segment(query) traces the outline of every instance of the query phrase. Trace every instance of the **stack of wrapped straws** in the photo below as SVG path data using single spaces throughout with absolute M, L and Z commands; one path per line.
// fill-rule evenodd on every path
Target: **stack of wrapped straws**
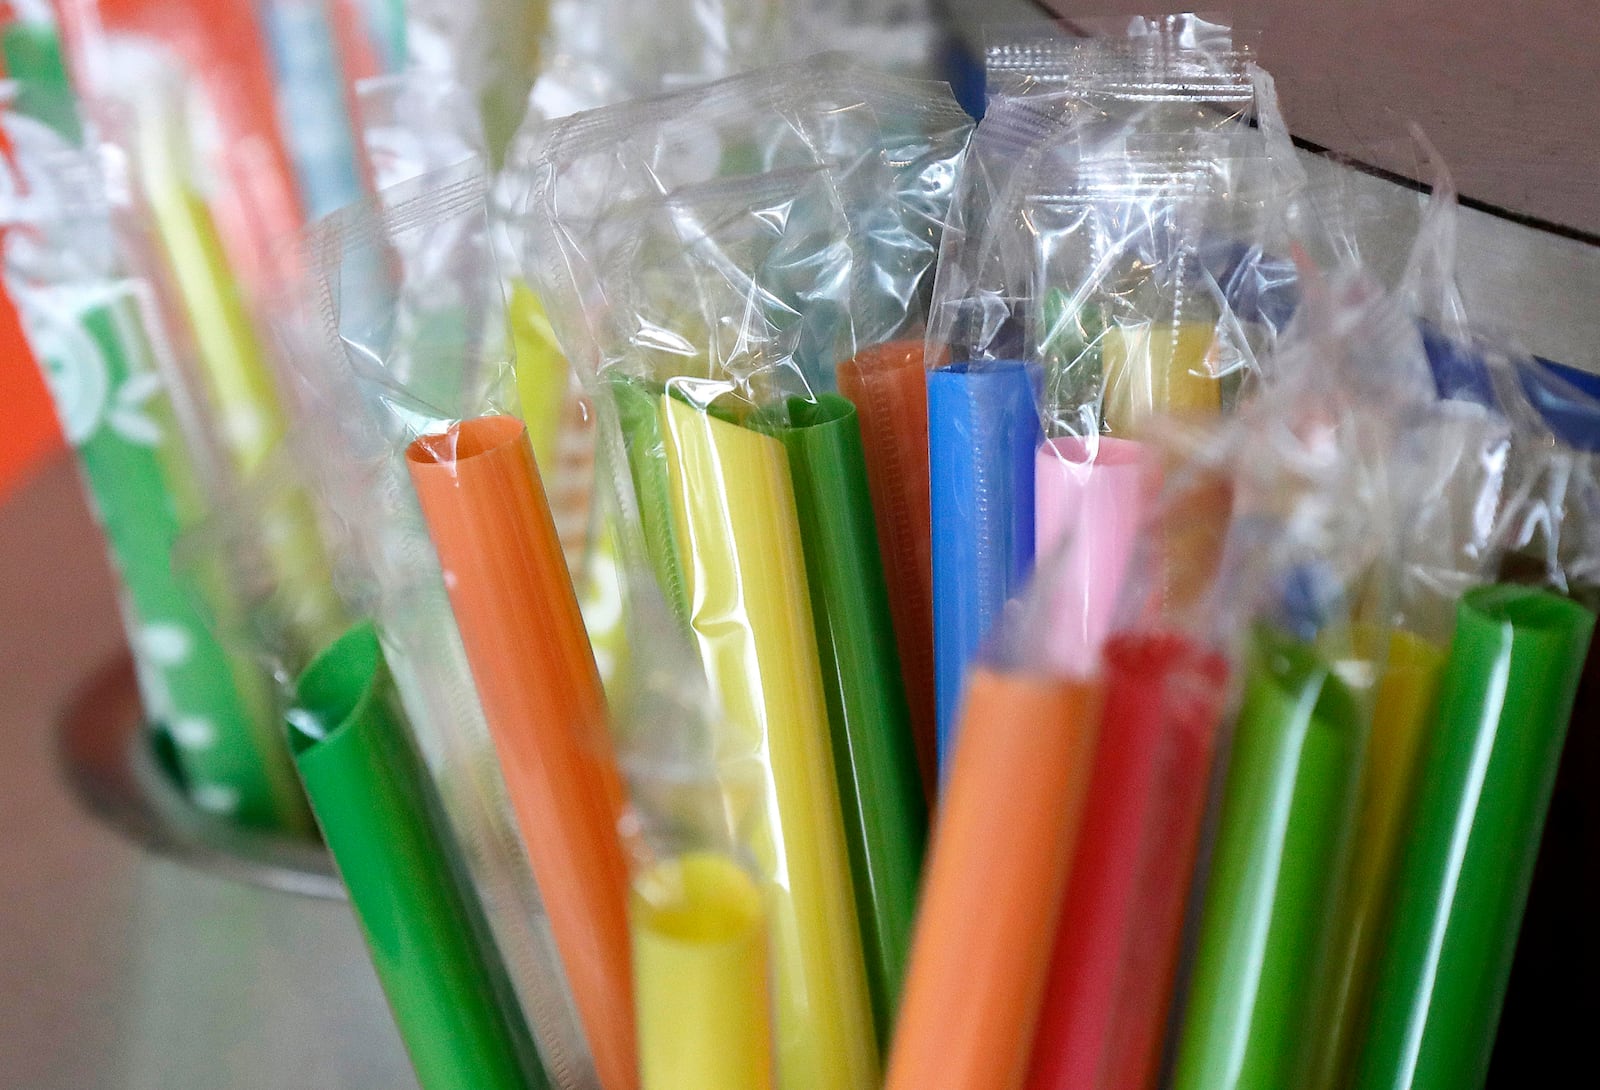
M 1539 853 L 1559 767 L 1592 751 L 1573 709 L 1595 699 L 1591 639 L 1600 584 L 1600 398 L 1591 381 L 1476 331 L 1452 283 L 1454 198 L 1444 171 L 1381 215 L 1306 174 L 1247 38 L 1195 15 L 1128 20 L 1112 38 L 1002 35 L 988 51 L 988 113 L 975 127 L 944 85 L 886 74 L 831 53 L 702 83 L 656 71 L 642 87 L 693 86 L 556 118 L 574 77 L 556 63 L 516 137 L 484 138 L 514 81 L 369 83 L 377 121 L 349 109 L 350 68 L 394 53 L 385 4 L 262 3 L 271 42 L 208 83 L 208 57 L 249 47 L 239 6 L 174 24 L 171 5 L 62 3 L 85 126 L 44 23 L 10 26 L 6 270 L 121 570 L 147 701 L 197 805 L 288 831 L 315 822 L 338 866 L 422 1086 L 621 1090 L 1470 1090 L 1487 1082 L 1504 997 L 1550 950 L 1517 940 L 1531 886 L 1572 882 L 1566 837 Z M 181 109 L 198 81 L 230 156 L 198 162 Z M 759 4 L 725 15 L 749 31 Z M 1404 259 L 1372 253 L 1379 232 Z

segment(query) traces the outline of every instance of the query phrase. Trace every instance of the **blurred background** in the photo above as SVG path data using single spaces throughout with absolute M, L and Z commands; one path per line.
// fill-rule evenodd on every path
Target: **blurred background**
M 0 300 L 0 689 L 0 808 L 8 834 L 0 844 L 0 1085 L 27 1090 L 360 1090 L 414 1085 L 355 927 L 323 863 L 266 841 L 228 842 L 212 829 L 186 826 L 180 803 L 149 799 L 151 770 L 127 767 L 121 746 L 140 718 L 106 549 L 10 298 Z M 1239 0 L 1231 9 L 1237 26 L 1258 31 L 1262 61 L 1275 75 L 1294 134 L 1308 153 L 1331 151 L 1366 164 L 1374 184 L 1405 186 L 1409 160 L 1382 136 L 1416 120 L 1450 166 L 1467 210 L 1462 221 L 1462 286 L 1469 303 L 1544 358 L 1600 374 L 1600 23 L 1587 0 L 1323 0 Z M 1149 7 L 1063 0 L 907 0 L 880 4 L 791 0 L 802 12 L 786 54 L 861 43 L 902 68 L 950 80 L 969 109 L 980 109 L 983 27 L 1061 17 L 1069 30 Z M 518 35 L 550 35 L 550 14 L 512 0 L 398 5 L 421 29 L 400 32 L 401 50 L 442 81 L 476 65 L 516 72 L 503 86 L 476 88 L 486 131 L 514 128 L 531 88 L 554 114 L 577 81 L 536 78 L 586 58 L 519 48 Z M 148 16 L 156 33 L 172 11 L 207 18 L 215 0 L 104 3 L 60 0 L 67 39 Z M 0 4 L 6 23 L 51 21 L 52 4 Z M 688 20 L 724 5 L 688 0 L 668 7 Z M 93 74 L 95 101 L 115 100 L 114 73 Z M 676 37 L 652 44 L 658 68 L 673 68 Z M 7 45 L 8 77 L 40 57 Z M 282 4 L 217 3 L 245 19 Z

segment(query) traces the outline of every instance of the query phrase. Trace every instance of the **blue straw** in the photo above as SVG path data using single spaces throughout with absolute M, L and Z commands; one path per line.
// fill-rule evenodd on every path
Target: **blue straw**
M 948 770 L 965 672 L 1008 600 L 1019 592 L 1031 572 L 1034 558 L 1034 458 L 1042 439 L 1036 405 L 1041 379 L 1039 368 L 1014 361 L 995 361 L 961 365 L 930 371 L 928 388 L 937 738 L 941 775 Z

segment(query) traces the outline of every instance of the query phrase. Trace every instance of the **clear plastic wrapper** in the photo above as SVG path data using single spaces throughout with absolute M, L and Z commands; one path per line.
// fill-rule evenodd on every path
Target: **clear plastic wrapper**
M 772 881 L 745 846 L 750 828 L 767 822 L 760 737 L 720 721 L 693 649 L 647 573 L 626 579 L 621 605 L 629 620 L 629 666 L 613 693 L 612 705 L 631 803 L 626 821 L 633 866 L 631 912 L 641 1085 L 649 1090 L 694 1090 L 711 1086 L 758 1090 L 774 1086 L 771 935 L 765 889 Z M 624 555 L 638 557 L 643 542 L 634 536 Z
M 1276 109 L 1268 81 L 1222 28 L 1181 17 L 1131 25 L 1143 37 L 1084 41 L 1031 37 L 997 42 L 989 51 L 996 91 L 969 150 L 944 238 L 927 341 L 930 360 L 949 360 L 929 372 L 930 463 L 955 467 L 959 476 L 934 489 L 934 579 L 945 614 L 934 618 L 940 737 L 947 744 L 963 670 L 1001 609 L 1027 576 L 1033 556 L 1071 538 L 1076 555 L 1058 586 L 1067 625 L 1055 638 L 1085 661 L 1094 661 L 1106 636 L 1141 497 L 1138 472 L 1119 473 L 1110 463 L 1133 466 L 1143 422 L 1173 414 L 1213 416 L 1233 406 L 1262 374 L 1262 359 L 1293 313 L 1297 291 L 1288 253 L 1286 198 L 1298 175 L 1275 160 L 1268 140 L 1248 124 Z M 1090 509 L 1120 512 L 1120 523 L 1085 513 Z M 1018 410 L 1031 399 L 1035 419 Z
M 864 644 L 889 665 L 872 676 L 892 702 L 877 713 L 839 703 L 852 692 L 827 687 L 819 656 L 851 645 L 818 646 L 821 631 L 845 640 L 863 602 L 848 602 L 849 615 L 809 578 L 817 548 L 836 543 L 859 562 L 860 517 L 845 537 L 804 533 L 803 512 L 836 517 L 825 498 L 811 487 L 848 482 L 805 475 L 815 453 L 795 445 L 830 444 L 810 415 L 829 411 L 806 378 L 848 352 L 849 226 L 830 176 L 818 167 L 802 167 L 691 186 L 607 208 L 585 254 L 607 308 L 552 316 L 578 326 L 580 340 L 562 333 L 578 359 L 600 359 L 600 387 L 619 411 L 629 476 L 624 492 L 637 496 L 653 568 L 694 641 L 731 730 L 754 731 L 769 753 L 765 772 L 777 805 L 762 824 L 745 830 L 744 847 L 773 879 L 766 892 L 772 912 L 778 1082 L 785 1086 L 864 1086 L 875 1080 L 877 1067 L 866 959 L 853 937 L 889 920 L 862 912 L 852 888 L 853 862 L 876 860 L 849 845 L 907 851 L 915 825 L 869 842 L 865 820 L 849 838 L 844 813 L 869 819 L 874 800 L 863 797 L 841 812 L 840 795 L 870 781 L 916 807 L 922 803 L 891 646 Z M 891 748 L 887 765 L 853 735 L 871 725 Z M 908 929 L 915 866 L 899 875 L 898 906 Z M 841 679 L 858 670 L 854 659 L 831 660 L 826 679 Z M 848 443 L 854 415 L 833 413 Z M 865 586 L 871 598 L 883 595 L 881 573 Z
M 553 1084 L 562 1087 L 613 1086 L 599 1076 L 589 1043 L 612 1028 L 609 1078 L 632 1085 L 632 1004 L 626 942 L 626 866 L 616 834 L 621 792 L 612 761 L 593 658 L 579 623 L 568 573 L 516 418 L 483 414 L 515 403 L 504 295 L 494 261 L 485 180 L 472 165 L 419 179 L 404 191 L 355 207 L 320 224 L 307 241 L 311 289 L 288 333 L 300 350 L 284 354 L 298 366 L 293 387 L 317 490 L 341 518 L 340 584 L 375 617 L 415 737 Z M 539 639 L 547 653 L 504 675 L 506 683 L 560 685 L 577 718 L 546 717 L 543 727 L 506 738 L 507 718 L 556 701 L 556 688 L 526 704 L 500 690 L 493 715 L 481 681 L 484 632 L 497 616 L 480 608 L 470 642 L 440 567 L 463 573 L 453 589 L 485 584 L 456 547 L 492 549 L 520 564 L 524 591 L 550 603 L 541 616 L 566 626 L 561 642 Z M 565 760 L 573 790 L 583 790 L 593 772 L 614 785 L 569 808 L 531 775 L 524 757 L 552 746 L 551 760 Z M 430 542 L 441 504 L 470 505 L 484 518 L 509 520 L 501 540 L 464 532 L 438 547 Z M 598 892 L 564 869 L 560 853 L 575 835 L 595 866 L 611 865 Z M 508 507 L 460 485 L 475 479 L 521 501 Z M 560 822 L 527 824 L 541 808 L 564 807 Z M 594 893 L 607 899 L 591 919 L 583 898 Z M 610 926 L 600 943 L 590 941 L 593 926 Z M 577 1002 L 581 961 L 587 1003 Z M 591 821 L 593 842 L 574 822 Z
M 1235 636 L 1243 695 L 1226 754 L 1212 847 L 1208 854 L 1174 1055 L 1174 1086 L 1299 1086 L 1318 1036 L 1312 985 L 1334 954 L 1334 909 L 1357 836 L 1360 776 L 1367 754 L 1377 687 L 1387 661 L 1403 493 L 1392 467 L 1411 412 L 1432 402 L 1421 343 L 1402 308 L 1367 281 L 1339 278 L 1317 285 L 1282 350 L 1283 383 L 1242 409 L 1229 429 L 1236 463 L 1232 492 L 1232 524 L 1207 610 Z
M 851 332 L 829 352 L 800 355 L 801 379 L 815 396 L 838 388 L 854 402 L 868 444 L 864 452 L 898 648 L 928 788 L 932 787 L 931 577 L 926 546 L 926 478 L 910 468 L 926 463 L 926 413 L 907 400 L 912 372 L 897 366 L 893 343 L 920 336 L 942 223 L 970 124 L 943 86 L 885 76 L 833 55 L 732 78 L 701 89 L 572 118 L 556 127 L 535 170 L 528 231 L 538 279 L 558 322 L 586 313 L 611 313 L 619 307 L 599 286 L 614 271 L 595 269 L 596 254 L 608 253 L 604 221 L 631 200 L 727 178 L 803 169 L 826 171 L 846 219 L 851 268 L 848 288 L 830 302 Z M 590 344 L 597 335 L 583 328 L 560 330 L 567 344 Z M 645 519 L 651 521 L 650 491 L 640 484 Z
M 269 676 L 260 664 L 218 638 L 208 619 L 235 612 L 240 604 L 214 567 L 177 571 L 173 554 L 181 535 L 208 517 L 218 501 L 217 457 L 178 365 L 148 282 L 128 275 L 116 252 L 104 180 L 88 154 L 66 145 L 58 132 L 28 117 L 7 114 L 6 135 L 14 168 L 5 187 L 6 277 L 27 337 L 51 388 L 65 435 L 73 445 L 122 585 L 123 614 L 148 716 L 172 741 L 185 786 L 198 807 L 243 823 L 306 832 L 308 818 L 277 727 Z
M 1450 364 L 1474 374 L 1470 385 L 1441 381 L 1442 388 L 1486 403 L 1510 425 L 1512 438 L 1489 553 L 1499 579 L 1462 595 L 1441 675 L 1433 735 L 1421 758 L 1411 837 L 1398 858 L 1387 942 L 1377 960 L 1362 1044 L 1352 1057 L 1351 1085 L 1482 1085 L 1488 1074 L 1496 1029 L 1510 979 L 1553 793 L 1566 746 L 1582 760 L 1583 737 L 1567 729 L 1577 701 L 1594 628 L 1597 487 L 1592 453 L 1573 447 L 1560 436 L 1587 399 L 1534 361 L 1479 339 L 1447 342 Z M 1437 341 L 1431 345 L 1436 374 L 1443 379 Z
M 1048 584 L 1028 597 L 1001 627 L 967 684 L 954 756 L 946 768 L 940 811 L 924 881 L 902 1010 L 889 1059 L 886 1087 L 899 1090 L 936 1085 L 956 1090 L 1023 1085 L 1049 969 L 1049 955 L 1073 856 L 1082 838 L 1091 762 L 1105 695 L 1101 673 L 1077 674 L 1063 670 L 1046 652 L 1051 621 Z

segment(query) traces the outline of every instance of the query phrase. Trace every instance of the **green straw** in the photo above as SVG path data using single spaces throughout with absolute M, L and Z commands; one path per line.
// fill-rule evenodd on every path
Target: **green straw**
M 344 883 L 422 1090 L 524 1090 L 549 1086 L 544 1073 L 531 1058 L 519 1012 L 498 1000 L 500 984 L 494 965 L 475 940 L 479 924 L 450 862 L 450 849 L 435 820 L 424 773 L 403 725 L 376 631 L 369 622 L 355 626 L 323 651 L 299 678 L 294 709 L 289 714 L 289 739 L 309 798 Z
M 879 1044 L 888 1045 L 909 952 L 928 821 L 867 481 L 862 441 L 855 406 L 839 395 L 824 395 L 814 403 L 797 397 L 788 403 L 789 423 L 772 429 L 786 447 L 794 488 L 831 730 L 834 761 L 846 831 Z
M 1364 725 L 1357 701 L 1326 660 L 1307 644 L 1264 630 L 1257 633 L 1233 745 L 1178 1052 L 1175 1090 L 1288 1090 L 1296 1085 L 1315 973 L 1330 920 L 1335 878 L 1354 804 Z
M 625 377 L 612 377 L 610 386 L 617 409 L 637 503 L 640 523 L 650 561 L 662 593 L 687 630 L 689 611 L 682 561 L 674 527 L 669 471 L 660 413 L 661 387 Z
M 66 433 L 75 446 L 84 481 L 104 531 L 125 592 L 125 612 L 147 712 L 165 726 L 190 795 L 199 807 L 246 825 L 309 833 L 311 823 L 280 732 L 274 729 L 266 677 L 242 656 L 227 652 L 207 627 L 200 607 L 203 591 L 174 573 L 172 546 L 199 508 L 198 485 L 147 338 L 135 294 L 127 284 L 109 284 L 89 291 L 57 291 L 28 311 L 30 332 Z M 41 325 L 46 309 L 56 328 Z
M 1470 1090 L 1484 1084 L 1549 799 L 1596 617 L 1583 606 L 1544 590 L 1495 584 L 1468 592 L 1458 607 L 1456 632 L 1442 681 L 1436 731 L 1420 775 L 1413 833 L 1398 873 L 1393 921 L 1378 971 L 1367 1035 L 1354 1086 L 1361 1090 Z

